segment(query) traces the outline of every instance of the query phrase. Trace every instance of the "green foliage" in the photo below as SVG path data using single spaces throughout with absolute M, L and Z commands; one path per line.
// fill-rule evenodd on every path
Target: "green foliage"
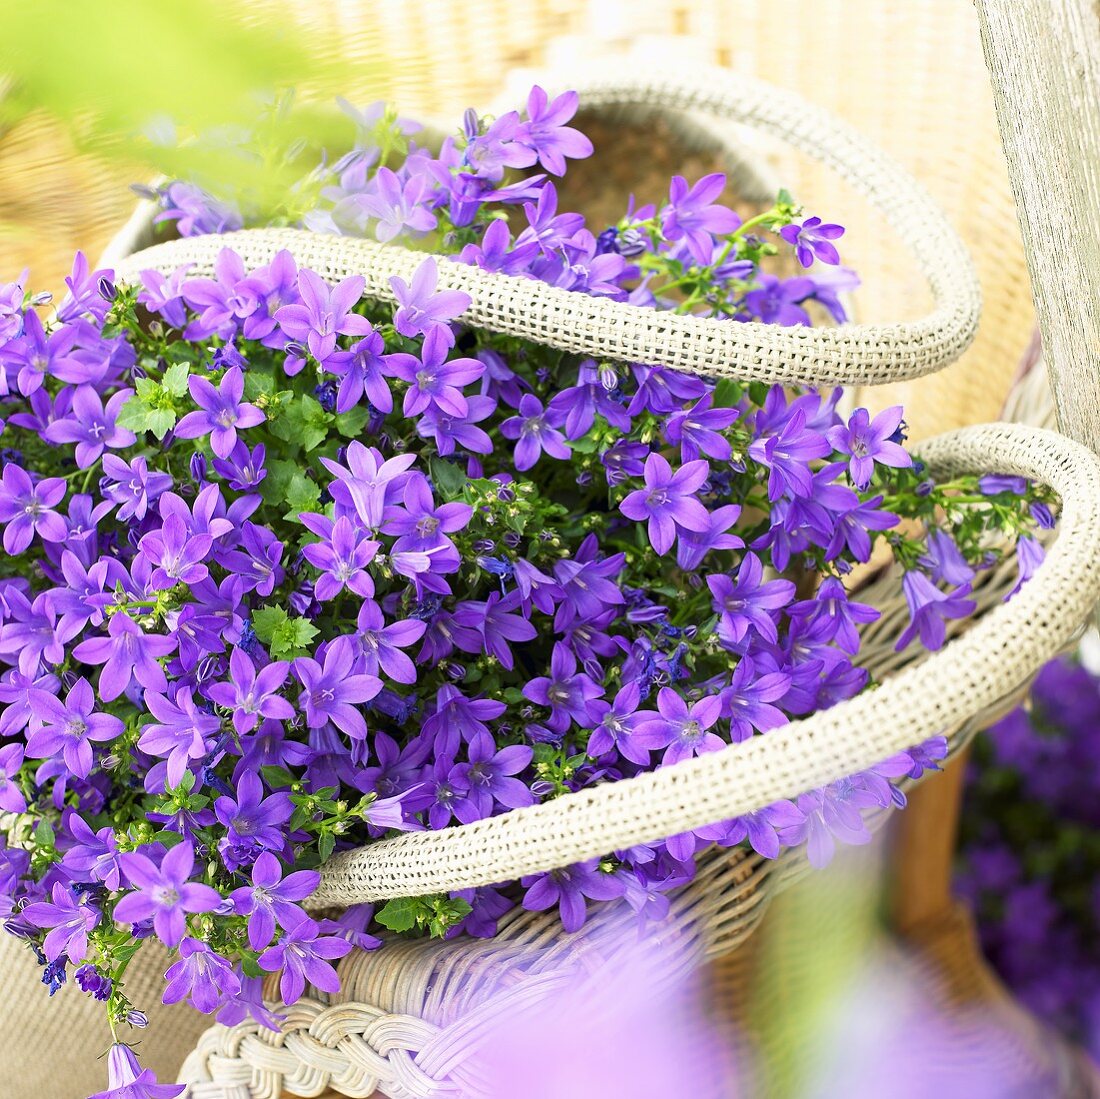
M 158 440 L 162 440 L 175 425 L 182 405 L 182 400 L 187 393 L 190 368 L 188 362 L 177 362 L 168 367 L 159 381 L 149 376 L 136 379 L 135 392 L 121 409 L 117 422 L 119 426 L 129 429 L 139 435 L 147 431 L 152 433 Z
M 306 618 L 290 617 L 282 607 L 270 606 L 259 609 L 253 617 L 253 625 L 257 638 L 268 647 L 274 659 L 287 660 L 309 653 L 312 641 L 320 631 Z
M 471 906 L 465 901 L 450 898 L 442 894 L 421 897 L 401 898 L 388 901 L 375 915 L 377 922 L 391 931 L 402 933 L 416 932 L 434 937 L 442 937 L 448 929 L 461 921 L 471 910 Z

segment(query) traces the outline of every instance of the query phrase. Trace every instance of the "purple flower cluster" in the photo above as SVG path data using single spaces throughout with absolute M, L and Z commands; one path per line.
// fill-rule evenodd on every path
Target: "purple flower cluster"
M 1095 794 L 1100 778 L 1100 681 L 1095 673 L 1069 657 L 1047 664 L 1033 686 L 1031 707 L 1018 709 L 999 722 L 976 744 L 964 804 L 957 887 L 975 910 L 982 948 L 1011 990 L 1031 1010 L 1100 1057 L 1100 873 L 1100 811 Z
M 370 928 L 490 936 L 509 908 L 557 909 L 567 931 L 582 925 L 589 903 L 621 898 L 644 916 L 660 916 L 667 892 L 691 879 L 700 847 L 746 844 L 767 859 L 804 842 L 815 866 L 828 862 L 836 842 L 866 841 L 865 812 L 905 803 L 898 786 L 946 753 L 942 737 L 859 774 L 745 816 L 518 882 L 314 919 L 307 902 L 331 853 L 398 832 L 469 823 L 721 749 L 851 697 L 867 686 L 859 628 L 877 617 L 845 580 L 885 535 L 905 569 L 915 638 L 938 647 L 948 620 L 969 613 L 973 571 L 987 565 L 985 534 L 1027 529 L 1031 496 L 1004 484 L 935 486 L 903 448 L 901 412 L 838 414 L 838 396 L 687 376 L 655 364 L 596 362 L 463 326 L 468 300 L 429 257 L 409 282 L 393 279 L 396 309 L 365 299 L 359 276 L 332 286 L 284 252 L 252 272 L 227 248 L 209 276 L 147 273 L 131 288 L 79 261 L 56 320 L 44 326 L 30 301 L 11 313 L 0 338 L 0 397 L 4 406 L 0 517 L 6 551 L 0 578 L 0 808 L 17 815 L 20 843 L 0 841 L 0 898 L 7 927 L 40 950 L 51 989 L 74 967 L 117 1025 L 131 1017 L 121 978 L 135 943 L 154 936 L 176 951 L 165 994 L 229 1021 L 271 1018 L 258 1001 L 257 975 L 280 970 L 283 999 L 339 987 L 333 963 L 352 949 L 379 945 Z M 392 168 L 366 152 L 341 164 L 327 196 L 329 224 L 451 247 L 458 260 L 642 305 L 786 323 L 752 306 L 776 295 L 804 316 L 816 284 L 804 277 L 777 288 L 759 268 L 759 241 L 719 199 L 723 180 L 675 181 L 662 209 L 637 210 L 597 239 L 578 215 L 558 213 L 551 175 L 591 147 L 569 124 L 577 98 L 533 91 L 525 113 L 467 122 L 436 158 L 415 146 Z M 181 229 L 211 226 L 193 191 L 171 186 Z M 827 234 L 806 223 L 797 243 L 828 262 Z M 774 233 L 794 217 L 785 200 L 752 228 Z M 519 205 L 528 223 L 513 239 L 499 206 Z M 118 1086 L 136 1089 L 145 1078 L 121 1057 Z M 951 494 L 957 528 L 938 527 Z

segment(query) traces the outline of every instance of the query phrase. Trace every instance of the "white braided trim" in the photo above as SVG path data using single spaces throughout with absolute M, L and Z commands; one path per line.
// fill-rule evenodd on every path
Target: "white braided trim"
M 831 166 L 876 205 L 910 248 L 930 287 L 936 307 L 925 317 L 912 322 L 828 328 L 782 327 L 670 314 L 555 288 L 533 280 L 507 277 L 453 262 L 440 262 L 441 284 L 470 293 L 473 303 L 462 319 L 469 324 L 585 355 L 665 366 L 701 374 L 788 384 L 843 385 L 889 382 L 928 374 L 954 361 L 973 339 L 980 313 L 980 290 L 966 249 L 926 191 L 901 168 L 850 127 L 796 97 L 765 84 L 713 70 L 704 84 L 673 78 L 643 81 L 634 73 L 581 82 L 585 105 L 636 104 L 710 113 L 765 130 Z M 365 277 L 367 296 L 391 302 L 390 276 L 411 277 L 426 255 L 407 248 L 292 229 L 257 229 L 167 242 L 122 260 L 115 271 L 119 279 L 135 280 L 143 267 L 168 272 L 185 263 L 194 263 L 196 274 L 208 273 L 222 247 L 234 247 L 248 268 L 267 263 L 280 248 L 289 248 L 299 263 L 334 281 L 356 273 Z
M 487 885 L 555 868 L 742 814 L 854 773 L 981 712 L 1013 692 L 1069 641 L 1100 595 L 1100 463 L 1091 452 L 1054 432 L 1008 425 L 989 425 L 942 436 L 921 446 L 924 456 L 941 475 L 989 470 L 1026 476 L 1051 486 L 1062 498 L 1060 534 L 1036 575 L 1012 601 L 996 607 L 938 653 L 846 703 L 723 750 L 658 771 L 599 786 L 501 816 L 436 832 L 411 833 L 336 856 L 328 862 L 312 905 L 343 905 Z

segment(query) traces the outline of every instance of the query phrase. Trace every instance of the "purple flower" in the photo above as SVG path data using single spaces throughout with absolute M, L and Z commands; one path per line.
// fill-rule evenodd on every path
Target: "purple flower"
M 174 696 L 170 699 L 155 689 L 147 689 L 144 693 L 145 704 L 156 721 L 144 727 L 137 747 L 155 756 L 167 758 L 166 776 L 168 785 L 174 787 L 179 785 L 190 760 L 204 758 L 209 752 L 208 739 L 214 737 L 220 730 L 222 721 L 215 715 L 201 710 L 196 706 L 191 687 L 181 685 L 176 688 Z
M 998 495 L 1004 493 L 1010 493 L 1014 495 L 1024 495 L 1027 491 L 1028 483 L 1025 478 L 1018 476 L 998 474 L 989 474 L 979 478 L 979 491 L 986 495 Z
M 506 438 L 518 440 L 514 453 L 515 468 L 522 472 L 534 467 L 543 451 L 555 458 L 567 460 L 571 453 L 563 435 L 558 429 L 564 423 L 565 415 L 551 406 L 544 410 L 542 403 L 532 394 L 524 394 L 520 399 L 518 411 L 519 415 L 505 420 L 501 425 L 501 432 Z
M 534 804 L 534 797 L 526 784 L 514 776 L 525 770 L 533 759 L 533 749 L 525 745 L 510 745 L 498 749 L 490 733 L 484 732 L 473 736 L 468 748 L 468 762 L 456 766 L 449 776 L 456 793 L 453 808 L 456 816 L 463 824 L 490 816 L 496 804 L 511 809 Z
M 111 292 L 104 293 L 104 288 L 111 289 L 114 273 L 112 269 L 92 270 L 84 253 L 78 250 L 75 255 L 71 274 L 64 279 L 68 292 L 58 308 L 58 319 L 64 323 L 87 317 L 99 323 L 103 322 L 110 308 Z
M 860 643 L 858 625 L 876 621 L 880 616 L 880 612 L 869 605 L 851 601 L 841 581 L 834 577 L 827 577 L 821 584 L 814 598 L 791 605 L 788 612 L 792 618 L 805 620 L 814 631 L 815 639 L 824 642 L 834 642 L 844 651 L 854 655 L 858 652 Z
M 804 823 L 804 813 L 792 802 L 783 800 L 732 820 L 722 842 L 733 845 L 747 838 L 752 849 L 766 858 L 773 859 L 780 855 L 780 834 L 799 830 Z
M 281 850 L 286 844 L 285 825 L 294 811 L 287 791 L 278 791 L 265 798 L 262 782 L 255 772 L 246 772 L 239 778 L 235 797 L 223 796 L 216 799 L 214 809 L 217 820 L 226 828 L 226 834 L 219 842 L 219 850 L 228 869 L 233 873 L 245 865 L 250 865 L 265 851 Z
M 325 653 L 323 666 L 314 659 L 302 657 L 294 661 L 294 671 L 303 687 L 299 702 L 310 728 L 320 728 L 331 722 L 353 739 L 362 740 L 367 736 L 366 723 L 357 705 L 373 699 L 382 688 L 382 681 L 372 674 L 352 674 L 355 663 L 354 647 L 348 639 L 340 638 L 329 645 Z
M 859 805 L 850 798 L 848 784 L 841 782 L 800 795 L 796 804 L 802 819 L 780 829 L 781 842 L 790 847 L 806 843 L 809 861 L 815 868 L 823 868 L 830 863 L 835 852 L 835 840 L 854 845 L 867 844 L 872 837 L 863 820 Z
M 133 1051 L 125 1044 L 114 1044 L 108 1054 L 108 1090 L 97 1093 L 89 1099 L 175 1099 L 185 1091 L 185 1085 L 159 1083 L 153 1070 L 141 1068 Z
M 875 462 L 895 468 L 907 468 L 912 466 L 912 458 L 896 440 L 901 437 L 903 410 L 900 406 L 894 406 L 878 414 L 872 421 L 866 408 L 857 409 L 850 418 L 846 427 L 837 425 L 827 431 L 828 441 L 837 452 L 850 456 L 849 471 L 853 481 L 860 490 L 867 488 L 873 475 Z
M 113 893 L 121 887 L 121 865 L 114 829 L 107 825 L 94 833 L 82 817 L 70 810 L 64 816 L 63 823 L 73 842 L 63 858 L 65 868 L 78 880 L 98 881 Z
M 8 744 L 0 747 L 0 808 L 10 813 L 24 813 L 27 808 L 26 800 L 16 780 L 24 759 L 24 748 L 18 744 Z
M 237 443 L 237 431 L 258 425 L 266 419 L 265 414 L 256 406 L 242 401 L 244 389 L 244 377 L 240 367 L 234 366 L 226 370 L 217 388 L 206 378 L 193 374 L 188 379 L 188 389 L 200 409 L 186 414 L 175 427 L 176 436 L 183 439 L 193 439 L 209 434 L 211 446 L 216 456 L 228 460 Z
M 22 276 L 16 282 L 0 285 L 0 344 L 6 344 L 20 335 L 23 325 L 23 303 L 25 294 L 24 287 L 29 271 L 24 271 Z
M 321 602 L 333 599 L 346 588 L 360 596 L 367 598 L 373 596 L 375 588 L 367 567 L 375 556 L 380 544 L 366 536 L 365 532 L 344 515 L 334 522 L 321 515 L 306 514 L 301 517 L 305 526 L 324 540 L 303 547 L 303 557 L 323 573 L 314 584 L 314 596 Z
M 972 581 L 976 571 L 968 564 L 950 533 L 936 529 L 929 529 L 927 536 L 927 553 L 920 558 L 918 563 L 928 571 L 934 582 L 957 586 Z
M 587 434 L 593 425 L 597 414 L 601 415 L 613 426 L 628 434 L 632 427 L 630 414 L 613 395 L 619 380 L 615 372 L 606 366 L 597 367 L 594 361 L 589 359 L 578 365 L 577 385 L 566 388 L 555 394 L 550 403 L 552 413 L 564 414 L 564 424 L 559 420 L 556 426 L 564 426 L 566 438 L 576 440 Z
M 591 723 L 590 702 L 603 695 L 603 689 L 586 674 L 577 672 L 577 659 L 566 644 L 559 642 L 554 645 L 551 658 L 550 675 L 532 678 L 523 688 L 523 695 L 536 704 L 550 707 L 551 712 L 546 724 L 553 732 L 564 734 L 572 722 L 587 728 Z
M 173 181 L 160 196 L 164 208 L 156 217 L 155 221 L 172 220 L 177 221 L 177 231 L 181 237 L 203 234 L 231 232 L 243 227 L 243 218 L 231 205 L 215 198 L 194 184 L 181 181 Z
M 740 217 L 727 207 L 714 203 L 725 187 L 726 179 L 724 173 L 713 173 L 703 177 L 692 187 L 683 176 L 674 176 L 670 184 L 669 203 L 661 210 L 661 224 L 664 235 L 668 241 L 685 240 L 692 256 L 701 265 L 710 264 L 713 254 L 713 236 L 731 233 L 742 223 Z
M 45 541 L 55 543 L 62 542 L 69 536 L 65 520 L 54 510 L 65 496 L 66 486 L 63 478 L 46 478 L 34 483 L 27 472 L 13 463 L 4 464 L 0 485 L 0 522 L 5 525 L 3 545 L 7 554 L 16 555 L 22 553 L 31 543 L 36 533 Z
M 222 248 L 214 262 L 214 279 L 203 278 L 185 281 L 181 289 L 186 302 L 200 316 L 190 321 L 182 335 L 188 340 L 204 339 L 215 334 L 226 340 L 232 340 L 237 334 L 241 308 L 244 304 L 237 290 L 246 278 L 242 258 L 230 248 Z
M 335 352 L 338 334 L 368 336 L 374 331 L 368 320 L 351 311 L 363 295 L 364 281 L 363 276 L 352 276 L 341 281 L 336 287 L 332 287 L 312 271 L 301 269 L 298 274 L 298 288 L 302 299 L 301 303 L 282 306 L 275 314 L 275 319 L 289 340 L 305 343 L 314 359 L 323 364 Z
M 85 367 L 77 353 L 78 328 L 74 325 L 61 325 L 47 335 L 40 319 L 32 309 L 23 314 L 23 327 L 21 335 L 0 346 L 0 366 L 17 372 L 16 379 L 19 392 L 25 396 L 29 396 L 42 388 L 45 377 L 49 376 L 69 380 L 84 380 Z
M 547 585 L 546 595 L 551 597 L 546 606 L 539 608 L 548 614 L 554 598 L 560 600 L 554 623 L 555 629 L 561 630 L 569 626 L 577 619 L 590 621 L 596 618 L 609 606 L 618 606 L 624 602 L 624 596 L 614 579 L 623 571 L 626 557 L 620 552 L 604 558 L 599 555 L 595 535 L 589 534 L 582 542 L 572 559 L 559 560 L 554 566 L 554 577 L 557 582 L 557 591 Z M 517 569 L 517 578 L 524 574 Z M 535 605 L 540 606 L 536 598 Z
M 122 897 L 115 906 L 114 917 L 120 923 L 137 923 L 151 918 L 156 935 L 167 947 L 177 946 L 184 937 L 187 913 L 211 912 L 222 903 L 222 898 L 216 890 L 204 884 L 189 880 L 194 868 L 195 850 L 185 838 L 165 854 L 159 867 L 147 856 L 134 851 L 120 855 L 124 873 L 135 890 Z
M 356 439 L 347 446 L 346 467 L 328 458 L 321 458 L 322 463 L 338 479 L 329 485 L 329 491 L 337 504 L 355 510 L 369 530 L 381 526 L 385 505 L 399 496 L 406 483 L 409 468 L 416 460 L 415 455 L 406 454 L 387 459 L 376 449 L 366 447 Z
M 103 484 L 103 495 L 120 506 L 116 516 L 120 521 L 144 519 L 150 503 L 173 486 L 172 477 L 166 473 L 149 470 L 147 458 L 143 456 L 134 457 L 129 463 L 112 454 L 105 454 L 102 459 L 102 466 L 105 477 Z
M 402 683 L 415 683 L 417 674 L 412 661 L 401 649 L 409 647 L 422 637 L 427 627 L 425 622 L 413 619 L 397 621 L 386 625 L 380 606 L 371 600 L 364 600 L 357 619 L 358 632 L 357 637 L 367 673 L 376 676 L 381 670 L 392 680 Z
M 287 677 L 290 666 L 287 662 L 277 661 L 264 665 L 258 673 L 252 660 L 241 648 L 235 646 L 230 657 L 230 681 L 211 685 L 206 690 L 207 696 L 217 705 L 233 710 L 233 725 L 239 735 L 251 732 L 260 720 L 291 720 L 296 712 L 291 703 L 278 694 Z
M 709 530 L 710 519 L 705 507 L 694 495 L 708 477 L 711 468 L 705 460 L 696 460 L 685 463 L 674 473 L 668 461 L 661 454 L 651 453 L 645 462 L 644 473 L 645 487 L 629 493 L 619 506 L 621 512 L 634 521 L 648 520 L 649 541 L 658 554 L 665 555 L 672 547 L 680 528 L 696 531 Z
M 230 963 L 204 943 L 192 937 L 185 937 L 179 947 L 179 959 L 165 973 L 166 987 L 163 997 L 164 1004 L 178 1003 L 186 997 L 194 1008 L 204 1014 L 210 1014 L 225 1000 L 234 998 L 240 990 L 240 980 Z
M 831 265 L 840 264 L 840 257 L 832 242 L 842 236 L 845 231 L 843 226 L 831 223 L 823 224 L 820 217 L 812 217 L 805 220 L 801 226 L 792 223 L 780 229 L 780 236 L 795 248 L 798 260 L 803 268 L 809 268 L 813 264 L 815 257 L 824 263 Z
M 74 977 L 81 990 L 90 995 L 97 1001 L 105 1002 L 110 998 L 113 987 L 113 983 L 110 978 L 103 976 L 93 965 L 87 964 L 82 966 L 75 972 Z
M 557 905 L 559 909 L 564 930 L 569 933 L 577 931 L 584 925 L 587 915 L 586 899 L 599 900 L 611 900 L 623 895 L 623 884 L 619 876 L 599 870 L 599 860 L 594 859 L 556 870 L 523 878 L 522 883 L 526 890 L 522 905 L 527 911 L 543 911 Z
M 322 991 L 332 993 L 339 991 L 340 983 L 335 969 L 328 962 L 344 956 L 354 948 L 346 939 L 335 937 L 321 937 L 319 925 L 308 917 L 286 930 L 276 945 L 267 949 L 259 957 L 258 962 L 261 968 L 269 972 L 281 971 L 280 991 L 284 1004 L 292 1005 L 301 997 L 307 982 Z
M 35 926 L 51 928 L 43 944 L 43 950 L 48 960 L 53 962 L 64 955 L 75 965 L 81 963 L 88 955 L 88 934 L 99 922 L 100 912 L 92 906 L 89 894 L 75 893 L 63 884 L 53 885 L 52 902 L 38 902 L 30 904 L 23 912 L 24 919 Z
M 403 182 L 390 168 L 380 167 L 372 180 L 374 191 L 355 196 L 356 204 L 370 217 L 376 219 L 375 234 L 380 242 L 387 243 L 399 235 L 422 236 L 436 227 L 437 219 L 431 208 L 432 194 L 427 180 L 421 175 L 411 175 Z
M 26 750 L 32 758 L 62 757 L 67 768 L 79 778 L 87 778 L 91 771 L 93 760 L 91 742 L 111 741 L 123 732 L 124 723 L 113 715 L 94 712 L 95 700 L 89 681 L 81 676 L 68 692 L 64 703 L 47 691 L 31 691 L 31 706 L 33 714 L 42 724 L 28 736 Z
M 526 272 L 531 262 L 539 251 L 538 242 L 531 240 L 516 243 L 516 247 L 512 249 L 512 238 L 507 222 L 501 218 L 491 221 L 483 236 L 480 244 L 467 244 L 457 258 L 462 262 L 486 271 L 514 276 Z
M 763 581 L 763 565 L 754 553 L 746 553 L 737 572 L 736 580 L 724 574 L 710 576 L 706 578 L 712 597 L 714 609 L 719 615 L 718 636 L 726 647 L 736 647 L 742 642 L 751 627 L 766 641 L 776 643 L 778 635 L 774 613 L 787 606 L 795 595 L 795 585 L 790 581 L 781 579 Z
M 144 535 L 140 542 L 141 552 L 156 566 L 150 579 L 150 585 L 153 590 L 168 590 L 179 584 L 193 585 L 207 578 L 210 571 L 204 562 L 212 549 L 213 539 L 207 534 L 190 534 L 184 521 L 178 514 L 170 514 L 165 519 L 161 527 Z
M 77 386 L 72 402 L 72 410 L 68 416 L 54 421 L 46 427 L 42 435 L 47 441 L 57 444 L 76 443 L 74 455 L 79 468 L 87 468 L 101 456 L 106 448 L 117 449 L 133 445 L 137 439 L 133 432 L 117 426 L 116 421 L 120 410 L 134 392 L 129 389 L 118 390 L 104 405 L 94 386 L 85 384 Z
M 490 397 L 482 396 L 466 396 L 467 410 L 465 416 L 451 416 L 431 406 L 422 413 L 416 423 L 416 431 L 422 438 L 434 440 L 439 456 L 444 457 L 454 454 L 457 446 L 468 452 L 479 454 L 492 454 L 493 446 L 490 436 L 482 429 L 475 425 L 488 418 L 497 408 L 497 402 Z
M 437 756 L 453 758 L 462 740 L 469 743 L 476 735 L 490 731 L 485 722 L 498 718 L 506 711 L 507 705 L 501 701 L 482 698 L 469 699 L 456 687 L 446 684 L 437 691 L 433 711 L 423 722 L 423 735 L 435 739 L 435 752 Z
M 530 149 L 533 155 L 528 164 L 533 164 L 537 160 L 543 168 L 557 176 L 565 175 L 566 167 L 565 158 L 578 159 L 592 155 L 593 146 L 585 134 L 565 124 L 575 116 L 579 98 L 575 91 L 567 91 L 550 101 L 545 90 L 535 84 L 528 96 L 526 113 L 528 118 L 520 125 L 515 138 L 517 143 Z
M 539 190 L 537 203 L 525 202 L 523 208 L 528 221 L 528 228 L 524 229 L 516 243 L 525 243 L 529 240 L 536 242 L 544 252 L 563 246 L 584 226 L 584 216 L 577 213 L 557 214 L 558 202 L 557 188 L 548 179 Z
M 718 696 L 705 697 L 689 705 L 673 688 L 662 687 L 657 696 L 658 711 L 641 713 L 635 734 L 637 741 L 648 749 L 665 749 L 661 762 L 666 766 L 702 753 L 716 751 L 726 746 L 726 742 L 714 732 L 709 731 L 721 715 L 722 706 Z
M 1017 540 L 1016 546 L 1018 570 L 1018 580 L 1008 598 L 1016 594 L 1033 575 L 1045 559 L 1045 550 L 1042 544 L 1036 539 L 1022 534 Z
M 515 666 L 509 642 L 528 642 L 536 638 L 538 630 L 520 614 L 511 613 L 521 602 L 517 591 L 503 597 L 494 591 L 486 601 L 464 601 L 458 604 L 454 613 L 455 639 L 457 646 L 469 652 L 484 652 L 498 660 L 503 667 L 510 670 Z
M 7 621 L 0 625 L 0 654 L 10 661 L 17 658 L 20 674 L 30 677 L 38 676 L 43 664 L 58 665 L 64 662 L 66 654 L 65 645 L 80 629 L 79 623 L 66 623 L 58 621 L 56 608 L 48 592 L 37 596 L 31 604 L 17 589 L 7 593 L 9 612 Z M 8 720 L 6 711 L 3 719 Z
M 679 443 L 681 447 L 681 461 L 686 463 L 704 456 L 719 461 L 729 461 L 731 454 L 730 442 L 720 433 L 723 429 L 730 426 L 740 415 L 739 410 L 732 408 L 712 408 L 713 394 L 707 394 L 691 408 L 676 412 L 664 422 L 664 438 L 671 443 Z
M 811 319 L 805 309 L 799 304 L 812 295 L 816 288 L 814 280 L 804 277 L 796 277 L 782 280 L 772 274 L 762 274 L 759 278 L 757 287 L 745 294 L 744 305 L 751 315 L 763 323 L 785 326 L 810 325 Z
M 386 378 L 392 374 L 387 355 L 383 354 L 385 346 L 382 336 L 373 330 L 346 351 L 334 351 L 325 361 L 325 368 L 341 378 L 336 407 L 337 414 L 347 412 L 361 401 L 365 394 L 371 405 L 380 412 L 387 413 L 393 410 L 392 394 Z
M 393 548 L 395 554 L 400 552 L 421 553 L 429 556 L 435 571 L 454 571 L 459 565 L 459 555 L 447 535 L 465 529 L 473 513 L 473 506 L 456 501 L 436 505 L 426 478 L 419 474 L 409 478 L 405 486 L 403 496 L 404 509 L 395 508 L 388 512 L 383 528 L 385 533 L 400 535 Z
M 750 458 L 770 469 L 768 485 L 769 498 L 774 502 L 785 494 L 800 497 L 811 497 L 816 486 L 809 465 L 814 459 L 826 457 L 832 448 L 824 435 L 808 426 L 804 409 L 798 407 L 783 423 L 777 432 L 753 441 L 749 448 Z
M 158 271 L 147 269 L 140 272 L 143 289 L 139 294 L 138 301 L 151 311 L 158 314 L 171 327 L 182 330 L 186 323 L 186 313 L 183 298 L 183 280 L 191 266 L 185 264 L 167 276 Z
M 693 571 L 698 568 L 708 553 L 713 550 L 736 549 L 744 547 L 744 540 L 729 531 L 741 515 L 741 506 L 731 504 L 717 507 L 708 512 L 708 530 L 701 532 L 684 529 L 679 532 L 676 561 L 679 568 L 686 571 Z
M 266 452 L 264 444 L 258 444 L 251 452 L 244 442 L 239 440 L 228 459 L 214 457 L 213 468 L 218 474 L 227 480 L 230 488 L 238 492 L 245 492 L 260 485 L 267 475 L 267 471 L 264 467 Z
M 640 720 L 646 715 L 638 711 L 641 697 L 638 682 L 631 682 L 621 687 L 612 703 L 602 699 L 594 699 L 588 704 L 592 720 L 597 723 L 590 734 L 586 753 L 595 759 L 615 750 L 625 758 L 641 766 L 648 766 L 650 759 L 650 748 L 643 739 L 634 735 Z
M 446 415 L 465 416 L 468 410 L 467 401 L 462 391 L 464 386 L 479 379 L 484 372 L 484 365 L 476 359 L 466 358 L 447 360 L 451 345 L 444 334 L 444 328 L 436 326 L 425 336 L 419 359 L 413 355 L 398 352 L 388 357 L 394 376 L 410 384 L 403 401 L 403 414 L 408 418 L 414 417 L 433 407 Z
M 305 914 L 297 903 L 314 893 L 320 882 L 320 873 L 308 870 L 298 871 L 283 877 L 281 865 L 276 855 L 264 851 L 256 860 L 252 870 L 252 885 L 239 887 L 230 896 L 237 914 L 249 916 L 248 927 L 249 946 L 257 952 L 269 946 L 275 934 L 276 926 L 292 927 L 305 918 Z
M 445 341 L 449 346 L 454 343 L 454 334 L 451 330 L 451 321 L 470 308 L 470 295 L 458 290 L 436 290 L 440 275 L 434 260 L 424 260 L 417 269 L 411 283 L 407 287 L 403 278 L 393 277 L 388 280 L 397 301 L 397 309 L 394 313 L 394 326 L 401 335 L 409 337 L 426 336 L 430 332 L 440 330 Z
M 167 680 L 163 669 L 157 661 L 175 650 L 177 643 L 176 638 L 145 634 L 126 613 L 118 612 L 112 616 L 108 628 L 108 636 L 85 640 L 75 647 L 72 654 L 77 660 L 94 665 L 103 665 L 98 688 L 100 697 L 105 701 L 110 701 L 122 694 L 134 678 L 142 686 L 156 692 L 164 692 L 167 688 Z
M 750 738 L 755 730 L 764 732 L 787 723 L 788 717 L 774 703 L 784 699 L 792 687 L 792 675 L 785 671 L 771 670 L 758 675 L 755 662 L 747 656 L 741 658 L 733 673 L 729 686 L 720 692 L 719 697 L 722 707 L 722 716 L 730 721 L 730 738 L 735 744 Z
M 903 650 L 919 634 L 923 646 L 929 650 L 937 650 L 943 646 L 945 638 L 945 620 L 966 618 L 975 610 L 977 605 L 974 600 L 966 598 L 970 593 L 970 583 L 963 584 L 951 592 L 940 591 L 919 569 L 905 572 L 902 583 L 910 614 L 911 622 L 901 634 L 896 645 L 897 652 Z

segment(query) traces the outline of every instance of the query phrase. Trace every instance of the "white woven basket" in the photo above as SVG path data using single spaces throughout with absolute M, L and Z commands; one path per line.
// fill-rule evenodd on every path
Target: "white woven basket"
M 343 905 L 507 881 L 744 813 L 852 773 L 938 732 L 948 732 L 953 750 L 1015 700 L 1044 661 L 1070 643 L 1100 589 L 1100 466 L 1090 452 L 1053 433 L 996 425 L 968 430 L 923 444 L 921 453 L 938 473 L 997 471 L 1025 475 L 1052 486 L 1063 499 L 1060 533 L 1039 573 L 1010 604 L 1001 601 L 1014 580 L 1012 562 L 985 577 L 979 596 L 986 614 L 939 654 L 904 669 L 881 688 L 821 714 L 688 763 L 444 832 L 411 834 L 338 856 L 328 863 L 314 906 Z M 938 303 L 932 315 L 910 324 L 791 330 L 669 316 L 443 262 L 440 281 L 472 295 L 466 323 L 537 340 L 566 350 L 766 381 L 824 385 L 893 381 L 935 370 L 959 354 L 972 335 L 980 299 L 962 246 L 919 187 L 848 131 L 778 96 L 726 76 L 699 92 L 679 84 L 656 84 L 659 101 L 678 107 L 707 108 L 770 128 L 835 165 L 866 191 L 909 240 Z M 479 1041 L 509 1004 L 572 977 L 581 944 L 615 942 L 606 932 L 627 919 L 620 906 L 606 906 L 582 933 L 564 937 L 551 915 L 514 912 L 491 943 L 392 943 L 376 954 L 352 954 L 341 966 L 344 991 L 337 998 L 311 993 L 293 1010 L 281 1035 L 248 1025 L 211 1029 L 183 1071 L 196 1096 L 231 1095 L 216 1089 L 248 1085 L 255 1096 L 318 1094 L 329 1085 L 348 1095 L 477 1095 L 473 1058 Z M 680 967 L 730 949 L 751 934 L 775 889 L 805 869 L 797 850 L 771 862 L 737 849 L 703 854 L 696 881 L 677 895 L 664 933 L 681 940 Z M 117 277 L 133 279 L 145 267 L 167 272 L 188 261 L 204 274 L 223 246 L 234 247 L 248 267 L 266 263 L 281 247 L 330 280 L 363 274 L 369 295 L 390 299 L 389 275 L 409 276 L 424 253 L 292 230 L 255 230 L 161 244 L 117 263 Z M 882 678 L 906 661 L 892 652 L 905 610 L 893 576 L 861 597 L 877 602 L 884 614 L 867 637 L 872 672 Z M 584 90 L 589 103 L 650 102 L 648 89 L 611 78 Z

